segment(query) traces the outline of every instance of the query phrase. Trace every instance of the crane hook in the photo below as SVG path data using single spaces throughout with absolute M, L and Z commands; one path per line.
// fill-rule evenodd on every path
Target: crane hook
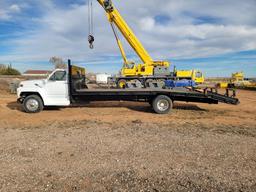
M 93 42 L 94 44 L 94 36 L 90 34 L 88 37 L 88 40 L 90 49 L 93 49 L 94 47 Z
M 88 40 L 90 49 L 93 49 L 94 47 L 93 42 L 94 44 L 95 37 L 94 39 L 93 33 L 94 29 L 93 31 L 94 26 L 93 21 L 93 5 L 92 0 L 88 0 L 88 32 L 89 30 Z

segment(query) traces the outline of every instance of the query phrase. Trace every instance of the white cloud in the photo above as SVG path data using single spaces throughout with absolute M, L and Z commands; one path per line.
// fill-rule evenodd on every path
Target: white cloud
M 21 12 L 21 8 L 18 4 L 14 4 L 8 5 L 2 2 L 0 2 L 0 22 L 1 20 L 3 21 L 7 21 L 13 18 L 14 15 Z
M 5 11 L 0 9 L 0 22 L 2 20 L 6 20 L 10 19 L 10 15 L 7 15 L 9 14 Z
M 193 0 L 189 1 L 183 0 L 178 1 L 174 0 L 168 0 L 162 1 L 148 0 L 146 4 L 144 0 L 130 0 L 129 2 L 123 1 L 114 1 L 123 16 L 139 38 L 155 59 L 174 58 L 189 58 L 209 56 L 226 53 L 252 49 L 256 49 L 256 0 L 250 0 L 244 1 L 238 0 L 227 0 L 219 2 L 212 0 Z M 72 58 L 76 60 L 85 61 L 96 59 L 100 60 L 102 56 L 118 56 L 120 55 L 113 35 L 108 23 L 103 9 L 99 5 L 94 4 L 95 34 L 95 50 L 88 49 L 87 34 L 88 25 L 87 20 L 87 5 L 73 5 L 65 9 L 58 7 L 49 0 L 45 1 L 41 1 L 39 6 L 46 7 L 44 16 L 34 21 L 38 28 L 29 33 L 29 35 L 25 34 L 22 38 L 13 40 L 9 43 L 13 45 L 17 48 L 12 54 L 0 58 L 0 60 L 11 58 L 24 61 L 33 60 L 37 61 L 46 60 L 51 56 L 56 55 L 66 58 Z M 164 15 L 170 18 L 169 22 L 162 24 L 155 21 L 155 16 Z M 10 9 L 20 12 L 20 5 L 13 4 Z M 125 48 L 129 54 L 133 53 L 130 47 L 124 42 Z M 0 10 L 0 19 L 9 16 L 9 15 Z
M 154 30 L 155 25 L 155 21 L 154 18 L 148 17 L 140 19 L 140 27 L 141 29 L 146 31 L 150 31 Z
M 12 4 L 9 8 L 9 11 L 12 13 L 19 13 L 21 10 L 20 6 L 16 4 Z

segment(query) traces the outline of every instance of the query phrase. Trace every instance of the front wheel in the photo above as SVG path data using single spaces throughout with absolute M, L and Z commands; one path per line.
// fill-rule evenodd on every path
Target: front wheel
M 28 96 L 24 99 L 23 104 L 23 108 L 25 112 L 30 113 L 37 113 L 43 110 L 43 102 L 41 98 L 39 96 L 35 95 L 31 95 L 29 96 Z
M 171 99 L 167 96 L 163 95 L 160 95 L 156 97 L 153 101 L 152 105 L 155 112 L 159 114 L 168 114 L 171 110 L 173 106 L 173 103 Z

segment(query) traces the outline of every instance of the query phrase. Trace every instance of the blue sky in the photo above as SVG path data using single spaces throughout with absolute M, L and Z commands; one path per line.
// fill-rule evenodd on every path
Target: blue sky
M 116 6 L 153 58 L 157 60 L 169 60 L 172 64 L 171 70 L 174 65 L 179 69 L 200 69 L 208 76 L 230 76 L 232 72 L 244 71 L 248 77 L 256 77 L 256 0 L 227 0 L 223 1 L 205 0 L 178 1 L 174 0 L 159 1 L 156 6 L 156 0 L 148 0 L 146 4 L 144 0 L 135 0 L 125 1 L 113 0 Z M 94 50 L 88 49 L 87 37 L 88 33 L 87 12 L 87 0 L 0 0 L 0 63 L 11 63 L 15 67 L 22 71 L 29 69 L 50 69 L 54 67 L 48 62 L 51 56 L 58 56 L 66 60 L 70 58 L 76 63 L 86 67 L 88 71 L 95 72 L 118 73 L 122 65 L 122 60 L 113 35 L 102 8 L 95 1 L 94 6 L 95 35 L 96 41 Z M 130 59 L 140 62 L 133 50 L 124 42 L 125 49 Z

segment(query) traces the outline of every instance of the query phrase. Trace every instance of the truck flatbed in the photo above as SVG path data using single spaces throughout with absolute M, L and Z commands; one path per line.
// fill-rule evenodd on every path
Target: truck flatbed
M 90 89 L 80 89 L 82 90 L 77 90 L 72 92 L 72 97 L 81 100 L 91 101 L 96 100 L 100 101 L 105 100 L 127 100 L 144 101 L 148 101 L 152 100 L 155 96 L 160 95 L 165 95 L 169 97 L 174 101 L 174 100 L 178 101 L 195 102 L 200 102 L 212 104 L 217 104 L 218 100 L 212 98 L 205 95 L 205 94 L 194 91 L 193 91 L 186 89 L 180 90 L 182 89 Z
M 93 89 L 81 88 L 81 86 L 73 86 L 78 84 L 76 82 L 85 82 L 85 77 L 76 74 L 79 74 L 79 72 L 75 70 L 80 68 L 79 67 L 73 66 L 69 62 L 69 77 L 70 93 L 71 101 L 74 103 L 79 103 L 85 101 L 105 101 L 110 100 L 114 101 L 117 100 L 135 101 L 148 102 L 153 105 L 154 99 L 159 96 L 165 96 L 169 98 L 172 102 L 177 101 L 194 102 L 214 104 L 218 104 L 220 102 L 231 104 L 238 104 L 239 100 L 233 96 L 226 95 L 222 95 L 212 91 L 200 91 L 189 88 L 173 88 L 169 89 L 151 88 L 129 89 L 97 89 Z

